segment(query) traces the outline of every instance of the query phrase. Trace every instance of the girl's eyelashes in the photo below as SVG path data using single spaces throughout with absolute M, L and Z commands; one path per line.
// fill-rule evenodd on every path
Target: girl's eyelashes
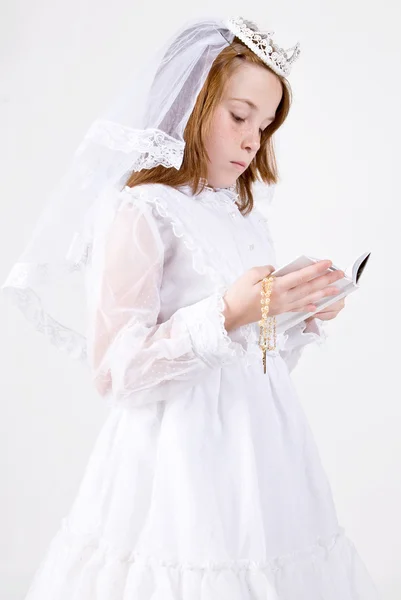
M 232 113 L 231 114 L 231 115 L 236 122 L 245 122 L 246 119 L 244 118 L 239 117 Z M 259 129 L 260 135 L 264 134 L 262 129 Z
M 235 120 L 239 122 L 244 122 L 245 120 L 246 119 L 237 116 L 232 113 L 231 114 L 234 119 Z

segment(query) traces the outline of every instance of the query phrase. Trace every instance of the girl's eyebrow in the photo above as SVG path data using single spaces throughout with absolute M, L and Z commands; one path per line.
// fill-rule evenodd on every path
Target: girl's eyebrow
M 229 99 L 239 101 L 246 103 L 250 106 L 251 109 L 255 110 L 259 109 L 258 108 L 251 100 L 243 98 L 235 98 L 233 97 Z M 272 116 L 267 118 L 272 120 L 275 118 L 275 115 Z

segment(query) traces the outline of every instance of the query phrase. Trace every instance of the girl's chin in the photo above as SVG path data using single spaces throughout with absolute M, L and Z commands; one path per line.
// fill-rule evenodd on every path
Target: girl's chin
M 237 178 L 238 180 L 239 175 L 232 177 L 218 178 L 214 178 L 208 179 L 208 185 L 216 189 L 221 188 L 226 188 L 236 184 Z

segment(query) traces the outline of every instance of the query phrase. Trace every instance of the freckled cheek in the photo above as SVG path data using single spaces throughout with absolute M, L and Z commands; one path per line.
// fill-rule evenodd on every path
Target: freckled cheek
M 241 133 L 235 128 L 230 125 L 219 125 L 215 130 L 215 140 L 217 145 L 226 147 L 228 143 L 230 145 L 241 144 Z

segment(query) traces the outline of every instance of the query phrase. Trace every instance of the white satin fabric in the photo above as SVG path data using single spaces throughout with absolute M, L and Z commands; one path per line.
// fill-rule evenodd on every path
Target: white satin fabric
M 325 334 L 319 320 L 301 324 L 279 336 L 278 349 L 267 353 L 267 374 L 263 374 L 257 323 L 227 333 L 221 312 L 223 291 L 250 266 L 277 264 L 266 221 L 256 209 L 244 218 L 235 204 L 236 196 L 230 189 L 206 190 L 194 197 L 186 185 L 177 190 L 156 184 L 125 189 L 119 194 L 117 211 L 104 212 L 99 221 L 90 270 L 87 275 L 89 357 L 94 384 L 107 401 L 111 409 L 97 440 L 74 504 L 54 537 L 32 583 L 26 600 L 377 600 L 377 592 L 356 549 L 339 524 L 330 488 L 290 374 L 308 343 L 325 341 Z

